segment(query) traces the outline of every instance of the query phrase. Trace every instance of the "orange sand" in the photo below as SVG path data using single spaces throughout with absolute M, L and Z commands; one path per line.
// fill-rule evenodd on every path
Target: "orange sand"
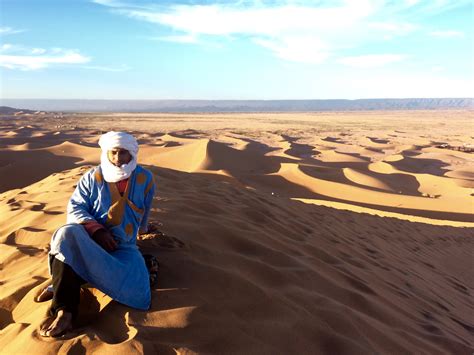
M 411 353 L 416 354 L 472 354 L 474 345 L 473 271 L 474 154 L 437 147 L 443 142 L 455 146 L 472 145 L 472 111 L 404 111 L 394 112 L 271 114 L 134 114 L 68 115 L 60 120 L 51 115 L 0 117 L 0 354 L 162 353 L 327 354 Z M 84 289 L 78 329 L 58 340 L 40 338 L 36 330 L 50 303 L 35 303 L 34 296 L 48 283 L 47 254 L 51 233 L 65 222 L 65 207 L 79 177 L 99 160 L 98 135 L 111 129 L 132 131 L 141 142 L 139 161 L 154 173 L 158 188 L 150 220 L 162 222 L 165 236 L 145 235 L 138 243 L 144 251 L 156 255 L 162 265 L 157 286 L 153 291 L 152 309 L 145 313 L 118 304 L 95 289 Z

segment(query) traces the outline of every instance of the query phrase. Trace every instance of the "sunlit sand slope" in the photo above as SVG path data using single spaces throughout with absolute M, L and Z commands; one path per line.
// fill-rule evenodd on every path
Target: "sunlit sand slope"
M 154 254 L 160 260 L 160 274 L 152 293 L 152 308 L 146 313 L 120 305 L 94 288 L 82 289 L 78 326 L 68 335 L 57 340 L 43 340 L 36 331 L 50 304 L 34 302 L 35 296 L 49 281 L 47 256 L 51 234 L 66 221 L 65 208 L 79 177 L 99 161 L 100 150 L 96 147 L 99 130 L 90 127 L 57 129 L 16 122 L 4 122 L 0 151 L 1 186 L 0 205 L 0 353 L 56 354 L 61 353 L 128 353 L 359 354 L 379 353 L 402 354 L 472 354 L 474 346 L 472 293 L 474 288 L 472 209 L 472 159 L 469 153 L 439 149 L 434 139 L 424 137 L 421 145 L 412 132 L 399 133 L 394 130 L 347 131 L 335 130 L 309 134 L 294 129 L 266 131 L 228 129 L 208 131 L 155 131 L 151 125 L 135 132 L 141 142 L 140 160 L 154 175 L 158 187 L 150 220 L 162 223 L 161 234 L 143 235 L 138 243 L 143 252 Z

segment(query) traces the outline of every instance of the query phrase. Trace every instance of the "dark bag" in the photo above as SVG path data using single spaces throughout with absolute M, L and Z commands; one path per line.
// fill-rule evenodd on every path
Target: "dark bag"
M 159 264 L 157 259 L 154 255 L 148 254 L 142 254 L 143 257 L 145 261 L 145 263 L 149 273 L 150 282 L 150 286 L 154 286 L 156 283 L 158 278 L 158 274 Z

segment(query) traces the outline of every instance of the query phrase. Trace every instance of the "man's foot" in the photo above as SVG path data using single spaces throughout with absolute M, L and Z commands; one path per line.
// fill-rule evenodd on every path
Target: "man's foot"
M 63 335 L 68 331 L 72 329 L 72 313 L 62 310 L 58 310 L 56 317 L 49 317 L 44 320 L 40 327 L 39 332 L 41 336 L 46 337 L 59 337 Z

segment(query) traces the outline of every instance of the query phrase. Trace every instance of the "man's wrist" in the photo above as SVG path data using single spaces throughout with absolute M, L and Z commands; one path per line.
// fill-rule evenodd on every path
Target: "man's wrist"
M 93 237 L 96 232 L 100 230 L 105 230 L 105 227 L 101 224 L 95 221 L 90 221 L 83 224 L 83 225 L 90 237 Z

